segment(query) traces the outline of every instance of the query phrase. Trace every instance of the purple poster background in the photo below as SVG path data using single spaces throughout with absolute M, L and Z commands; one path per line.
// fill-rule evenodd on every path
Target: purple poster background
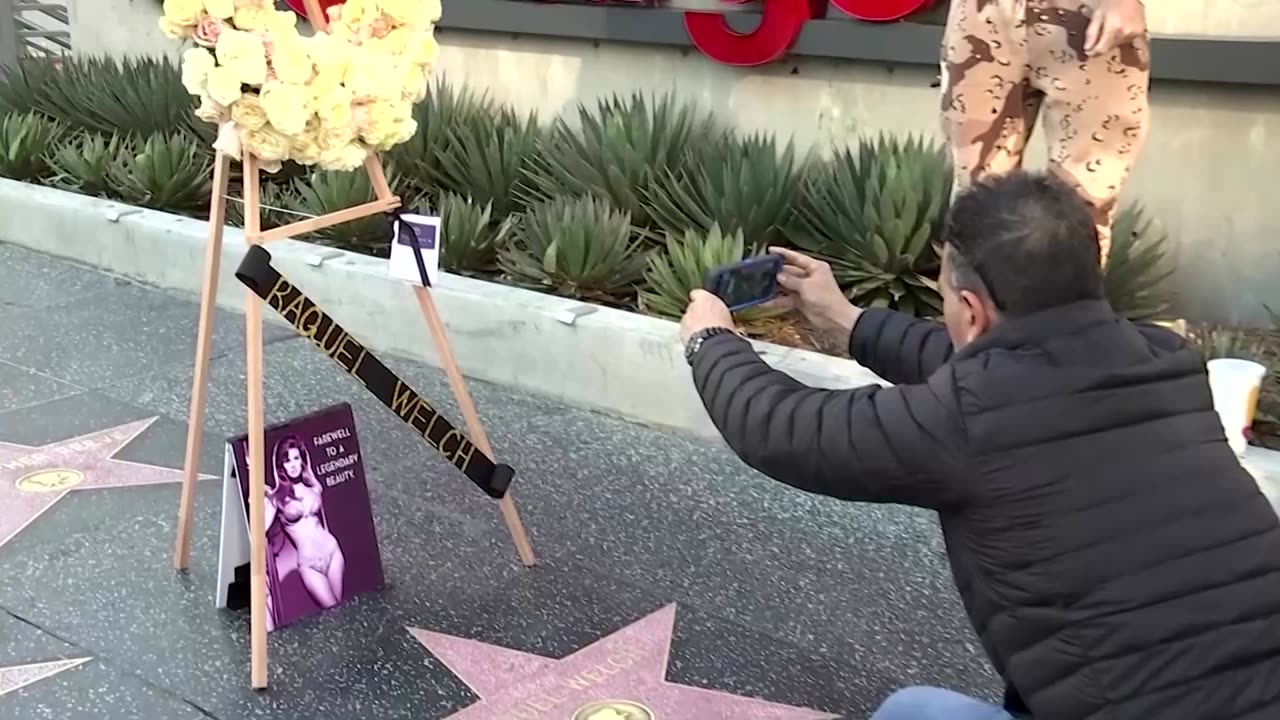
M 267 497 L 263 499 L 267 525 L 268 557 L 268 628 L 273 630 L 339 604 L 356 594 L 379 591 L 385 586 L 382 565 L 353 414 L 349 404 L 344 403 L 267 428 L 265 445 Z M 230 438 L 237 476 L 248 514 L 247 435 Z

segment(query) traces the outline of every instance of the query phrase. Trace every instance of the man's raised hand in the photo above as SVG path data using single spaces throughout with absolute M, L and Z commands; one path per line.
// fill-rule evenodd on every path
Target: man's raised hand
M 778 279 L 781 290 L 780 297 L 769 305 L 774 308 L 797 310 L 820 331 L 838 336 L 846 342 L 861 311 L 850 302 L 838 285 L 828 263 L 786 248 L 770 247 L 769 252 L 782 258 L 783 267 Z

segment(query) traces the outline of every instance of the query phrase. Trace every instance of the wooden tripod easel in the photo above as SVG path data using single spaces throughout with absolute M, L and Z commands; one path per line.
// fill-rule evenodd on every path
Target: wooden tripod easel
M 225 220 L 231 158 L 218 151 L 215 162 L 192 389 L 183 481 L 173 566 L 182 571 L 188 567 L 196 482 L 202 445 L 210 348 Z M 397 209 L 401 201 L 390 190 L 381 162 L 372 156 L 364 163 L 376 196 L 375 201 L 265 231 L 260 228 L 260 161 L 246 151 L 243 156 L 245 238 L 249 244 L 263 244 Z M 252 291 L 246 289 L 246 349 L 249 498 L 263 498 L 265 482 L 262 300 Z M 266 569 L 265 520 L 262 502 L 249 502 L 250 542 L 251 678 L 254 689 L 267 688 Z M 414 292 L 439 354 L 440 359 L 474 444 L 492 459 L 494 454 L 449 343 L 448 336 L 428 288 L 414 286 Z M 524 566 L 536 564 L 535 554 L 510 493 L 500 500 L 500 510 Z M 315 31 L 327 30 L 327 22 L 317 0 L 305 0 L 309 23 Z

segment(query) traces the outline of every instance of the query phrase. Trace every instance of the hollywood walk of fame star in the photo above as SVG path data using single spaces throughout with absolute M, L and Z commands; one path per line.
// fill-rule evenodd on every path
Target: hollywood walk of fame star
M 0 696 L 4 695 L 43 679 L 78 666 L 91 659 L 85 658 L 71 659 L 9 667 L 0 667 Z
M 408 629 L 419 641 L 482 699 L 447 718 L 453 720 L 671 720 L 694 718 L 701 720 L 821 720 L 838 716 L 665 681 L 673 631 L 676 607 L 672 604 L 564 658 L 559 660 L 414 628 Z
M 70 492 L 93 489 L 178 482 L 182 480 L 182 471 L 159 466 L 116 460 L 111 457 L 156 421 L 156 416 L 42 446 L 36 447 L 0 442 L 0 547 Z

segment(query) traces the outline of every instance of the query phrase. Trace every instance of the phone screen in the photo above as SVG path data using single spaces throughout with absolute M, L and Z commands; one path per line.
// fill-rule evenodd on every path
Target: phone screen
M 719 270 L 712 291 L 723 300 L 729 308 L 740 308 L 759 304 L 768 301 L 777 293 L 776 276 L 779 270 L 777 262 L 753 260 Z

